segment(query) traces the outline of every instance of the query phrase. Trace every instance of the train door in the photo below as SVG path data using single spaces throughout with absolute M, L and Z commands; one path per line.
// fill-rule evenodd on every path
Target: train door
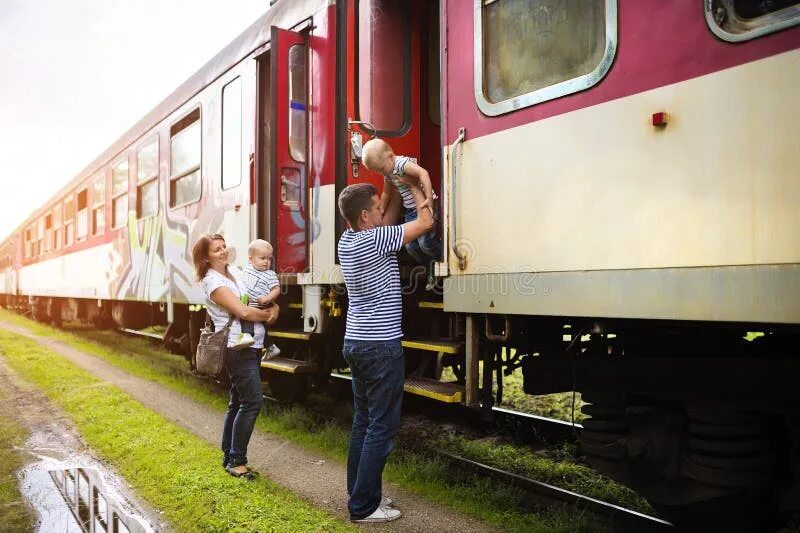
M 270 121 L 270 179 L 272 184 L 270 225 L 274 254 L 274 269 L 280 274 L 296 274 L 306 271 L 308 241 L 306 220 L 307 146 L 308 56 L 306 35 L 272 27 L 271 34 L 271 53 L 270 94 L 272 101 Z
M 364 143 L 375 135 L 382 138 L 391 145 L 395 153 L 417 158 L 419 164 L 428 170 L 435 191 L 440 191 L 441 171 L 439 89 L 439 9 L 437 1 L 377 0 L 353 0 L 348 9 L 348 35 L 352 48 L 349 54 L 353 64 L 352 75 L 348 83 L 348 117 L 351 122 L 351 137 L 347 143 L 353 143 L 352 135 L 362 135 Z M 348 167 L 348 184 L 368 180 L 382 190 L 383 182 L 382 177 L 354 164 Z M 348 144 L 353 163 L 357 160 Z
M 274 210 L 271 174 L 271 160 L 270 156 L 271 142 L 272 101 L 271 94 L 271 51 L 267 49 L 256 57 L 257 63 L 257 87 L 256 102 L 257 108 L 256 151 L 251 162 L 251 177 L 255 182 L 254 186 L 257 206 L 254 221 L 255 225 L 253 235 L 258 238 L 263 238 L 275 243 L 275 233 L 272 221 L 272 214 Z M 277 268 L 274 263 L 272 268 Z

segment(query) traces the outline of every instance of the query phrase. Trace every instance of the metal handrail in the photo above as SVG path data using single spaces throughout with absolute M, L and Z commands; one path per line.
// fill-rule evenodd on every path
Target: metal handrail
M 466 266 L 466 256 L 459 251 L 457 245 L 457 223 L 454 211 L 454 199 L 456 195 L 456 186 L 457 182 L 456 177 L 457 168 L 456 161 L 456 152 L 459 145 L 464 141 L 466 133 L 465 128 L 459 128 L 457 138 L 452 146 L 450 155 L 451 171 L 450 175 L 451 189 L 449 196 L 449 219 L 452 229 L 451 235 L 452 241 L 451 248 L 453 252 L 458 259 L 460 269 L 464 270 Z

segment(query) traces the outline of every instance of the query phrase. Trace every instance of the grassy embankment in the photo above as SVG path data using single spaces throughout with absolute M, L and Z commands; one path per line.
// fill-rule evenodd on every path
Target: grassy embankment
M 150 411 L 115 387 L 100 381 L 53 352 L 26 338 L 0 330 L 0 342 L 4 359 L 22 378 L 36 386 L 60 406 L 76 425 L 82 437 L 97 454 L 115 467 L 137 493 L 163 514 L 173 531 L 351 531 L 351 526 L 306 503 L 289 491 L 262 477 L 250 483 L 232 478 L 219 467 L 219 453 L 215 447 Z
M 8 533 L 20 533 L 31 531 L 36 519 L 35 513 L 25 501 L 20 492 L 19 481 L 17 477 L 17 472 L 26 462 L 25 454 L 19 450 L 29 435 L 27 430 L 9 415 L 14 412 L 14 407 L 9 396 L 0 388 L 0 446 L 0 504 L 0 526 Z
M 518 531 L 543 530 L 579 530 L 585 526 L 586 519 L 572 511 L 558 510 L 535 514 L 515 511 L 512 502 L 518 501 L 522 496 L 506 487 L 500 487 L 481 480 L 455 486 L 445 480 L 445 465 L 400 448 L 391 457 L 386 473 L 388 478 L 434 501 Z M 0 318 L 15 322 L 30 328 L 37 333 L 57 338 L 77 348 L 102 358 L 135 375 L 161 383 L 194 399 L 222 410 L 226 401 L 220 393 L 186 372 L 186 364 L 182 359 L 155 347 L 149 342 L 138 339 L 122 339 L 112 332 L 82 331 L 77 335 L 53 329 L 6 312 L 0 312 Z M 646 509 L 646 505 L 620 486 L 601 477 L 586 467 L 566 461 L 555 461 L 526 450 L 487 442 L 471 443 L 455 437 L 446 437 L 441 440 L 441 445 L 450 451 L 473 457 L 504 467 L 601 498 Z M 283 408 L 271 407 L 267 416 L 258 418 L 258 426 L 262 429 L 280 435 L 312 449 L 332 460 L 344 462 L 348 436 L 346 430 L 335 424 L 320 425 L 314 416 L 301 407 Z M 481 456 L 485 450 L 493 450 L 486 457 Z

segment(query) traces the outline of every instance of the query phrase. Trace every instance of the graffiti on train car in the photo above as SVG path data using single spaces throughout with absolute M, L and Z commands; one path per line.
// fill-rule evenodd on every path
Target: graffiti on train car
M 194 279 L 194 270 L 191 260 L 191 244 L 203 233 L 224 233 L 226 214 L 222 206 L 206 204 L 198 213 L 198 218 L 194 219 L 173 216 L 162 212 L 156 216 L 137 221 L 135 211 L 129 211 L 127 228 L 128 238 L 119 240 L 115 250 L 120 256 L 122 268 L 113 278 L 117 283 L 111 290 L 117 299 L 132 299 L 143 301 L 191 302 L 202 300 L 202 292 Z M 231 250 L 232 258 L 236 256 L 235 246 Z

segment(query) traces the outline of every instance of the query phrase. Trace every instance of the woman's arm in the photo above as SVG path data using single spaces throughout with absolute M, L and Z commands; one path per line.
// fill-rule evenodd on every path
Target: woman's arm
M 210 293 L 210 299 L 215 303 L 223 308 L 228 312 L 241 320 L 256 322 L 264 322 L 271 326 L 277 319 L 279 314 L 279 306 L 276 304 L 266 309 L 260 309 L 244 305 L 228 287 L 220 286 Z

